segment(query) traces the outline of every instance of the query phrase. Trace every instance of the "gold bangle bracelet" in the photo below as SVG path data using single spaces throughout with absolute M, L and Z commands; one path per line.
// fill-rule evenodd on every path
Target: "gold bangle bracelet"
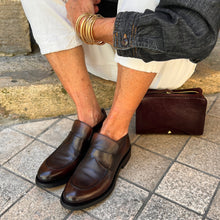
M 92 17 L 90 20 L 88 30 L 87 28 L 87 33 L 89 37 L 90 42 L 95 42 L 93 34 L 93 26 L 96 20 L 96 17 Z
M 78 35 L 79 33 L 80 23 L 83 17 L 86 17 L 90 14 L 86 13 L 81 15 L 77 18 L 77 20 L 75 26 L 75 28 Z
M 86 28 L 85 33 L 85 38 L 86 38 L 88 43 L 90 44 L 93 43 L 92 36 L 91 38 L 90 30 L 92 26 L 91 25 L 93 20 L 93 16 L 89 16 L 86 21 L 86 23 L 85 30 Z
M 83 41 L 88 44 L 96 44 L 100 45 L 104 43 L 101 41 L 95 41 L 93 33 L 93 27 L 97 19 L 102 18 L 102 16 L 101 15 L 97 15 L 85 13 L 85 14 L 80 15 L 77 19 L 75 26 L 75 28 L 76 32 L 81 39 Z
M 83 41 L 87 43 L 85 36 L 85 23 L 87 19 L 88 18 L 84 18 L 84 19 L 81 24 L 80 28 L 80 32 L 78 33 L 80 33 L 80 37 L 82 40 Z

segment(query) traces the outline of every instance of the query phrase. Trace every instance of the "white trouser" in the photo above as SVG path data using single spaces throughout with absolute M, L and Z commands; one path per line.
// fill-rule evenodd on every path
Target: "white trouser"
M 82 44 L 85 54 L 85 58 L 88 71 L 93 74 L 102 78 L 114 81 L 117 79 L 117 63 L 132 69 L 147 72 L 153 72 L 157 73 L 155 78 L 150 87 L 156 89 L 163 89 L 167 88 L 172 89 L 180 87 L 185 81 L 191 77 L 195 69 L 196 65 L 187 59 L 178 59 L 162 62 L 153 61 L 146 63 L 140 59 L 123 57 L 117 55 L 115 50 L 111 46 L 107 44 L 101 46 L 84 44 L 78 37 L 67 18 L 66 15 L 65 3 L 61 0 L 21 0 L 23 7 L 32 29 L 34 37 L 40 48 L 42 54 L 46 54 L 59 51 L 71 49 L 76 47 Z M 118 7 L 118 12 L 125 11 L 133 11 L 142 12 L 146 9 L 156 10 L 155 9 L 160 0 L 119 0 Z

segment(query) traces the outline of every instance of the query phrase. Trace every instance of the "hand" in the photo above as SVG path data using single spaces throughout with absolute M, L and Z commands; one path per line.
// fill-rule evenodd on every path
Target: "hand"
M 66 2 L 67 17 L 73 26 L 74 27 L 79 16 L 85 13 L 93 14 L 98 13 L 99 9 L 97 5 L 102 1 L 100 0 L 68 0 L 67 4 Z M 93 30 L 95 40 L 104 42 L 113 45 L 113 33 L 115 18 L 105 18 L 103 19 L 97 19 L 94 25 Z
M 98 4 L 102 1 L 100 0 L 68 0 L 67 4 L 66 2 L 67 17 L 73 26 L 74 28 L 78 17 L 83 14 L 86 13 L 93 14 L 97 13 L 99 9 L 97 5 Z

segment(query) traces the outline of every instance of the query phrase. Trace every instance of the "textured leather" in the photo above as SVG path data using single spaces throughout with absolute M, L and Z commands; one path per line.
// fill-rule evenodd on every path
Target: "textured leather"
M 102 110 L 104 115 L 103 120 L 94 127 L 93 128 L 83 122 L 76 120 L 75 121 L 69 134 L 60 146 L 43 162 L 39 169 L 36 177 L 36 181 L 37 185 L 45 187 L 51 187 L 63 184 L 68 181 L 69 177 L 70 177 L 81 160 L 88 150 L 89 146 L 93 133 L 99 131 L 105 118 L 106 118 L 106 113 Z
M 191 88 L 193 89 L 179 90 L 149 90 L 141 102 L 136 112 L 136 133 L 141 134 L 161 133 L 162 134 L 180 134 L 195 135 L 199 135 L 203 134 L 206 111 L 207 101 L 202 94 L 202 90 L 199 88 Z
M 113 190 L 114 186 L 119 170 L 125 166 L 128 161 L 130 157 L 130 143 L 128 135 L 125 136 L 117 142 L 103 135 L 96 133 L 92 139 L 90 148 L 86 155 L 79 165 L 70 179 L 67 184 L 63 192 L 61 199 L 61 203 L 67 208 L 75 210 L 85 208 L 98 202 L 103 199 Z

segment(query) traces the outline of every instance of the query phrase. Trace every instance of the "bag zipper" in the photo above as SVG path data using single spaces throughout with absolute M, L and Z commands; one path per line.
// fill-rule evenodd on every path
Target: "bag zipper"
M 190 91 L 166 91 L 166 94 L 197 94 L 200 92 L 196 91 L 192 91 L 194 90 Z

